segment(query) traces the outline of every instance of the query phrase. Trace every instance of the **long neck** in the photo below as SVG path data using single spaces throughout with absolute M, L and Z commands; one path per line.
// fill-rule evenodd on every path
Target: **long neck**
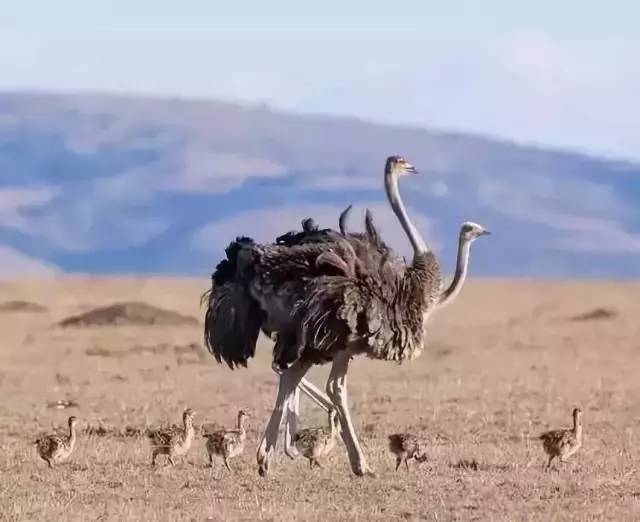
M 75 443 L 76 439 L 76 430 L 75 425 L 71 424 L 69 426 L 69 443 L 72 447 Z
M 184 432 L 186 437 L 190 437 L 193 436 L 194 432 L 193 423 L 191 419 L 185 419 L 184 422 Z
M 457 297 L 461 290 L 466 278 L 468 271 L 468 266 L 470 247 L 470 242 L 465 240 L 463 236 L 460 234 L 458 249 L 455 274 L 448 288 L 441 295 L 437 306 L 440 308 L 449 304 Z
M 237 421 L 237 427 L 238 431 L 243 432 L 245 431 L 244 424 L 244 416 L 238 416 Z
M 574 416 L 574 422 L 573 431 L 575 436 L 578 441 L 581 441 L 582 437 L 582 424 L 580 420 L 579 420 L 577 416 Z
M 414 250 L 414 260 L 419 256 L 429 251 L 425 243 L 417 230 L 409 218 L 399 193 L 398 184 L 398 176 L 388 169 L 385 172 L 385 187 L 388 199 L 393 210 L 405 232 Z

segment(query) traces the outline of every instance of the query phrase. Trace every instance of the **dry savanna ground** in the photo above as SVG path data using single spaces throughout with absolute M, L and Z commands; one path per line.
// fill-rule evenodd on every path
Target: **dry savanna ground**
M 471 281 L 456 304 L 432 318 L 429 348 L 421 358 L 405 365 L 357 359 L 350 372 L 350 401 L 358 433 L 377 477 L 352 477 L 343 447 L 339 445 L 322 469 L 309 470 L 306 460 L 289 460 L 279 451 L 267 479 L 257 476 L 255 447 L 274 401 L 277 382 L 269 364 L 270 344 L 264 339 L 248 370 L 230 371 L 201 350 L 201 326 L 187 317 L 203 317 L 198 302 L 207 280 L 115 279 L 65 279 L 48 282 L 5 282 L 0 285 L 0 520 L 205 520 L 640 520 L 640 284 L 623 283 Z M 251 409 L 248 449 L 229 474 L 218 462 L 213 470 L 206 469 L 203 439 L 197 439 L 190 453 L 173 468 L 150 468 L 150 447 L 135 431 L 178 421 L 186 405 L 197 410 L 196 422 L 232 426 L 239 408 Z M 583 449 L 567 464 L 545 475 L 543 451 L 534 436 L 549 428 L 568 426 L 574 405 L 584 409 L 585 440 Z M 40 431 L 65 426 L 69 414 L 80 418 L 80 439 L 70 461 L 50 471 L 30 443 Z M 424 435 L 429 462 L 397 472 L 386 446 L 387 435 L 404 429 Z M 181 314 L 155 317 L 153 309 L 139 307 L 112 325 L 58 325 L 62 319 L 122 301 L 136 301 Z M 302 411 L 303 425 L 324 422 L 325 415 L 305 400 Z M 62 410 L 49 407 L 50 401 L 73 400 L 77 405 Z M 311 378 L 320 385 L 328 368 L 315 368 Z M 156 324 L 128 324 L 131 317 Z

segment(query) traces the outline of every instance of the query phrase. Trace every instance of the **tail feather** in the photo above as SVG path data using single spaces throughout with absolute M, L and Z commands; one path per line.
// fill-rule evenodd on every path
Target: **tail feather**
M 240 237 L 225 249 L 227 258 L 219 263 L 212 277 L 212 288 L 202 296 L 208 300 L 204 323 L 204 343 L 208 350 L 215 358 L 218 363 L 224 362 L 232 369 L 238 366 L 246 366 L 249 359 L 253 357 L 262 319 L 262 311 L 259 305 L 249 294 L 246 277 L 247 276 L 245 263 L 251 264 L 251 256 L 243 256 L 241 263 L 239 257 L 256 243 L 250 238 Z
M 243 237 L 237 237 L 235 241 L 229 244 L 225 249 L 226 258 L 219 262 L 212 276 L 212 283 L 215 285 L 221 285 L 234 279 L 237 268 L 237 262 L 238 254 L 242 248 L 255 245 L 255 243 L 252 238 L 241 236 Z
M 237 366 L 246 366 L 249 359 L 255 355 L 255 348 L 262 320 L 262 312 L 257 302 L 249 297 L 246 290 L 242 285 L 235 283 L 228 283 L 213 290 L 205 316 L 205 344 L 209 352 L 213 354 L 218 363 L 225 362 L 232 370 Z
M 367 237 L 368 239 L 376 248 L 381 249 L 385 248 L 386 249 L 379 232 L 373 221 L 373 216 L 370 210 L 366 208 L 365 221 L 365 225 Z
M 346 236 L 346 226 L 347 220 L 352 209 L 352 205 L 350 205 L 340 214 L 339 219 L 339 227 L 340 233 L 344 236 Z

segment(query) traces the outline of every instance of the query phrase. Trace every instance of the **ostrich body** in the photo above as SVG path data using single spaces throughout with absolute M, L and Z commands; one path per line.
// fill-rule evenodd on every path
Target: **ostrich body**
M 303 240 L 290 233 L 280 237 L 282 245 L 258 245 L 248 238 L 240 238 L 226 249 L 227 259 L 219 264 L 214 274 L 205 321 L 205 344 L 219 362 L 225 361 L 231 368 L 244 364 L 254 355 L 256 339 L 260 330 L 277 334 L 274 350 L 274 365 L 281 374 L 276 404 L 258 450 L 259 472 L 263 475 L 267 473 L 281 422 L 287 409 L 287 445 L 297 429 L 298 387 L 327 410 L 333 405 L 336 409 L 352 469 L 358 476 L 369 472 L 349 414 L 347 400 L 347 372 L 350 359 L 356 354 L 364 354 L 371 358 L 398 361 L 410 360 L 420 355 L 424 345 L 426 319 L 439 304 L 448 302 L 455 297 L 466 273 L 457 274 L 450 288 L 443 295 L 440 269 L 437 261 L 409 219 L 398 191 L 398 177 L 415 173 L 414 167 L 401 157 L 393 156 L 387 159 L 384 179 L 388 198 L 414 249 L 413 263 L 407 265 L 381 241 L 368 213 L 366 234 L 349 234 L 344 231 L 347 210 L 340 219 L 341 233 L 329 230 L 320 231 L 303 224 Z M 310 366 L 326 362 L 332 363 L 325 394 L 303 378 Z M 468 256 L 467 243 L 487 232 L 477 224 L 465 223 L 462 228 L 460 245 L 465 245 L 463 256 Z M 466 259 L 457 266 L 466 266 Z
M 320 467 L 319 459 L 326 457 L 332 451 L 335 446 L 336 438 L 338 434 L 337 419 L 337 412 L 334 408 L 330 408 L 328 414 L 328 426 L 324 427 L 306 428 L 298 431 L 293 437 L 293 443 L 300 454 L 309 460 L 310 468 L 313 468 L 314 464 L 318 467 Z
M 545 470 L 549 469 L 553 460 L 558 457 L 561 463 L 566 463 L 568 458 L 578 451 L 582 444 L 582 411 L 578 408 L 574 408 L 572 413 L 573 421 L 573 429 L 561 429 L 548 431 L 540 435 L 539 438 L 543 443 L 543 447 L 545 452 L 549 458 Z
M 244 450 L 246 439 L 246 432 L 244 422 L 249 413 L 244 410 L 239 410 L 237 418 L 237 428 L 232 430 L 222 429 L 203 434 L 207 440 L 206 447 L 209 457 L 209 464 L 213 468 L 213 455 L 221 456 L 227 469 L 231 472 L 230 459 L 242 454 Z
M 147 435 L 152 445 L 152 466 L 156 465 L 156 459 L 158 455 L 166 455 L 171 466 L 175 465 L 174 457 L 185 455 L 190 449 L 194 436 L 193 418 L 195 415 L 195 411 L 188 407 L 183 414 L 183 428 L 172 427 L 168 428 L 149 431 Z
M 396 466 L 395 470 L 397 471 L 403 461 L 404 461 L 407 471 L 409 471 L 408 460 L 413 458 L 418 462 L 423 462 L 427 460 L 427 455 L 421 450 L 419 438 L 414 435 L 409 433 L 400 433 L 396 434 L 393 434 L 388 437 L 390 450 L 396 457 Z
M 34 443 L 40 457 L 47 463 L 50 468 L 53 468 L 53 464 L 61 462 L 69 458 L 74 449 L 76 441 L 76 431 L 77 419 L 74 415 L 68 418 L 68 425 L 69 431 L 68 435 L 48 434 L 44 434 L 38 437 Z

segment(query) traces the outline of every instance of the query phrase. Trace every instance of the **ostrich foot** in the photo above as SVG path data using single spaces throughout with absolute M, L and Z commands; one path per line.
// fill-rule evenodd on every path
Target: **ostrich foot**
M 353 472 L 356 476 L 365 477 L 375 478 L 376 476 L 375 472 L 369 468 L 366 464 L 362 465 L 356 464 L 352 469 Z
M 287 457 L 288 457 L 293 460 L 295 460 L 300 454 L 294 446 L 285 446 L 285 450 L 284 451 Z
M 269 469 L 269 460 L 265 460 L 261 462 L 259 460 L 258 465 L 258 474 L 262 477 L 266 477 L 268 473 Z

